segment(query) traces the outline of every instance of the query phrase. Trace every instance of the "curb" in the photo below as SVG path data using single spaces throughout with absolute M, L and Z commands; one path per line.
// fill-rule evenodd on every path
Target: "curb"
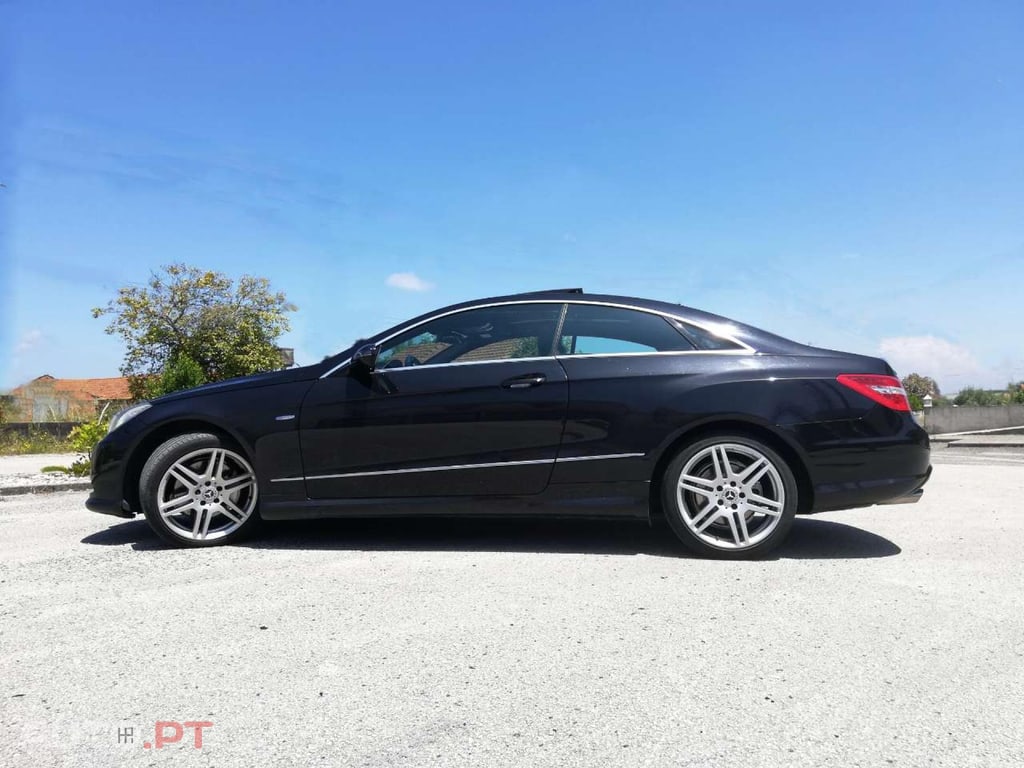
M 1024 441 L 1014 442 L 1006 442 L 994 443 L 978 441 L 973 441 L 969 439 L 961 439 L 948 442 L 947 447 L 964 448 L 978 449 L 982 448 L 992 450 L 1008 449 L 1017 450 L 1024 448 Z
M 960 439 L 964 438 L 1012 436 L 1013 437 L 1020 435 L 1024 436 L 1024 425 L 1012 427 L 1005 427 L 982 430 L 929 434 L 934 439 Z
M 92 486 L 90 481 L 73 481 L 75 482 L 41 484 L 4 487 L 0 488 L 0 496 L 8 496 L 37 493 L 90 490 Z

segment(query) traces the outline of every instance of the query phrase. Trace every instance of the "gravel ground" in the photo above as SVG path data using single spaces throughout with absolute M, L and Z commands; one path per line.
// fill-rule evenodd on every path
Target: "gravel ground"
M 30 488 L 34 490 L 51 489 L 60 489 L 66 486 L 78 489 L 88 483 L 88 479 L 57 473 L 42 473 L 42 468 L 48 466 L 69 466 L 78 458 L 78 454 L 31 454 L 14 456 L 0 456 L 0 495 L 19 493 Z
M 84 492 L 0 498 L 0 765 L 108 765 L 555 766 L 1007 766 L 1024 764 L 1024 509 L 1024 467 L 940 463 L 923 501 L 914 506 L 878 507 L 797 520 L 791 540 L 773 561 L 752 563 L 707 562 L 684 556 L 665 531 L 631 523 L 488 521 L 332 521 L 273 526 L 253 545 L 202 551 L 164 550 L 142 521 L 120 521 L 83 510 Z M 193 747 L 191 727 L 178 744 L 148 749 L 156 721 L 209 721 L 202 750 Z M 131 743 L 118 743 L 118 729 L 133 728 Z

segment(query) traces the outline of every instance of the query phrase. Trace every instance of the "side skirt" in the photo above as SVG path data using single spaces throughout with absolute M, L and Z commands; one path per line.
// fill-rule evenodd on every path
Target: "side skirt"
M 455 516 L 487 517 L 532 516 L 646 519 L 649 515 L 649 482 L 616 482 L 587 484 L 561 484 L 550 486 L 544 493 L 528 496 L 458 497 L 409 497 L 362 499 L 318 499 L 275 501 L 260 501 L 260 515 L 268 520 L 364 517 Z

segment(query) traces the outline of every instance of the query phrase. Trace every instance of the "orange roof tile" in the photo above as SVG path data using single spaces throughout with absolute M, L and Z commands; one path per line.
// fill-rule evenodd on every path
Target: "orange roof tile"
M 14 389 L 11 394 L 17 394 L 37 383 L 52 385 L 54 390 L 68 395 L 77 400 L 128 400 L 132 398 L 129 389 L 129 380 L 125 377 L 96 378 L 86 379 L 57 379 L 49 375 L 43 375 L 26 384 Z
M 75 379 L 58 379 L 54 381 L 55 389 L 79 397 L 86 396 L 101 400 L 126 400 L 131 398 L 128 379 L 124 377 L 115 377 L 111 378 Z

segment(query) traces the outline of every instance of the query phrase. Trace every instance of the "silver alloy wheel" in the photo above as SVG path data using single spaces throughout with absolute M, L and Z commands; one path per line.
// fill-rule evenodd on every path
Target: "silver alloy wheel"
M 683 466 L 677 489 L 677 498 L 682 518 L 687 528 L 705 544 L 720 549 L 741 550 L 753 547 L 770 536 L 781 520 L 786 501 L 784 484 L 776 467 L 763 453 L 749 446 L 733 443 L 718 443 L 699 451 Z
M 243 525 L 254 512 L 257 500 L 257 489 L 254 471 L 246 459 L 233 451 L 221 448 L 205 448 L 190 453 L 177 460 L 163 475 L 158 488 L 157 505 L 162 520 L 174 533 L 182 538 L 199 541 L 209 541 L 225 537 Z

